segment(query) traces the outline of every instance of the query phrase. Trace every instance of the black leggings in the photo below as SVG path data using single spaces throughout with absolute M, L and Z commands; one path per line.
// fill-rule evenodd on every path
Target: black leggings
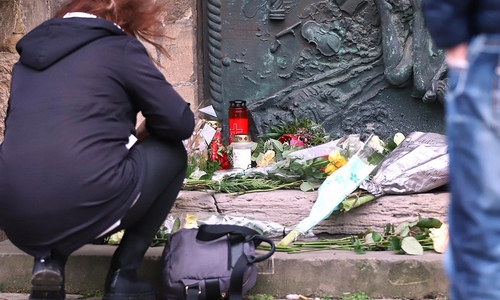
M 177 197 L 185 177 L 187 166 L 187 156 L 185 148 L 181 141 L 166 141 L 150 136 L 140 143 L 137 147 L 142 147 L 147 157 L 147 175 L 137 202 L 133 205 L 122 220 L 120 226 L 108 234 L 109 235 L 120 230 L 125 229 L 128 234 L 132 234 L 140 237 L 147 241 L 151 242 L 159 229 L 165 220 Z

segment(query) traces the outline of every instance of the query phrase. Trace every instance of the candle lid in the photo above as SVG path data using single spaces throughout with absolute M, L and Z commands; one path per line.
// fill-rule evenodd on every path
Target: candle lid
M 246 134 L 236 134 L 232 136 L 232 141 L 236 143 L 251 142 L 251 140 L 250 135 Z
M 246 101 L 242 100 L 232 100 L 234 101 L 230 101 L 230 108 L 246 108 Z

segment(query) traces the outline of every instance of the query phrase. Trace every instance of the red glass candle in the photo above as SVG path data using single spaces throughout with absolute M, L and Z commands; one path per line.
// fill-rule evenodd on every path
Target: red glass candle
M 232 143 L 232 139 L 233 135 L 238 134 L 249 134 L 248 125 L 248 111 L 246 105 L 246 101 L 242 100 L 235 100 L 230 102 L 228 122 L 229 130 L 229 143 Z

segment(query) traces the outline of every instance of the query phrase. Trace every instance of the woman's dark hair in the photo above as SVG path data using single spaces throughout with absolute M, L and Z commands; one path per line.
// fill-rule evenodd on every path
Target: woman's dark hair
M 120 26 L 124 32 L 139 39 L 146 41 L 152 45 L 159 51 L 168 57 L 169 56 L 165 48 L 153 40 L 158 37 L 167 37 L 162 29 L 163 24 L 162 18 L 166 8 L 163 1 L 145 0 L 68 0 L 55 15 L 56 18 L 62 18 L 67 12 L 83 12 L 95 15 L 98 17 L 103 18 Z

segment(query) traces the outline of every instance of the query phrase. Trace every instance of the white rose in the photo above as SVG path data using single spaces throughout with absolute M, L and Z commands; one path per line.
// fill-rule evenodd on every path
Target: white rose
M 385 143 L 377 136 L 375 135 L 369 140 L 368 145 L 375 150 L 380 153 L 383 153 L 385 148 Z
M 115 245 L 116 245 L 120 244 L 121 240 L 122 239 L 124 234 L 124 230 L 120 230 L 122 231 L 119 231 L 110 236 L 108 240 L 108 244 Z
M 396 133 L 393 139 L 394 143 L 397 145 L 399 145 L 405 138 L 405 136 L 401 133 Z
M 448 226 L 444 222 L 440 228 L 433 228 L 429 229 L 429 235 L 431 238 L 433 242 L 433 246 L 435 251 L 439 253 L 443 253 L 446 249 L 449 239 Z

